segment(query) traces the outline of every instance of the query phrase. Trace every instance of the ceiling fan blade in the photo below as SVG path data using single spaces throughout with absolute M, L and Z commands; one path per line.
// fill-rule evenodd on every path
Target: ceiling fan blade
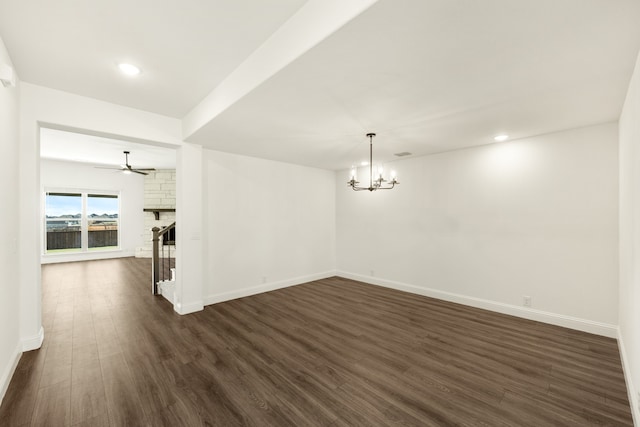
M 143 175 L 148 175 L 147 171 L 155 171 L 155 168 L 133 168 L 128 162 L 128 155 L 131 153 L 128 151 L 124 151 L 125 157 L 125 164 L 121 164 L 119 168 L 117 167 L 110 167 L 106 166 L 104 167 L 100 166 L 96 166 L 96 168 L 106 169 L 117 170 L 121 171 L 125 173 L 135 173 Z

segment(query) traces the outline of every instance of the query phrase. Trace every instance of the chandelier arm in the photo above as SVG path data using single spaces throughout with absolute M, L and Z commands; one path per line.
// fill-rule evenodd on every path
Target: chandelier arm
M 367 187 L 360 187 L 358 184 L 360 183 L 354 179 L 353 179 L 347 182 L 347 184 L 352 188 L 352 190 L 356 191 L 369 190 L 369 188 Z
M 392 182 L 391 186 L 389 187 L 380 187 L 378 188 L 386 190 L 389 189 L 393 189 L 396 183 L 397 182 Z

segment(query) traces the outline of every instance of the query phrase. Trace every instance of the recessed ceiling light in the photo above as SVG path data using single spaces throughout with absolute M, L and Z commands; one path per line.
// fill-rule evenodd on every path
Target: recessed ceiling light
M 369 165 L 369 162 L 365 161 L 362 161 L 361 164 L 361 166 L 365 166 Z
M 118 66 L 121 72 L 126 75 L 131 76 L 135 76 L 139 74 L 141 70 L 137 67 L 131 64 L 125 63 L 120 63 Z
M 501 142 L 505 141 L 510 137 L 506 134 L 502 134 L 495 136 L 494 139 L 497 142 Z

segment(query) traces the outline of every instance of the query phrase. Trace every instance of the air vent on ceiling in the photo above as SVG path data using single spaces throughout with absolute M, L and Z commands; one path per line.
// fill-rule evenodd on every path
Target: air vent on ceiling
M 398 152 L 400 153 L 395 153 L 394 155 L 399 157 L 408 156 L 412 154 L 413 153 L 407 152 Z

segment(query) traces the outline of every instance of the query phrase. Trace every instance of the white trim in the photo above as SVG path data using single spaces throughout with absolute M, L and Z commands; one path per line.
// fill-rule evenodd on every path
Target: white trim
M 175 300 L 175 280 L 171 281 L 162 281 L 158 283 L 159 293 L 173 305 Z
M 205 297 L 204 300 L 205 305 L 209 305 L 226 301 L 258 294 L 275 290 L 288 287 L 326 278 L 336 276 L 336 271 L 334 270 L 310 275 L 297 277 L 295 278 L 248 287 L 226 292 L 210 295 Z
M 44 338 L 44 330 L 42 326 L 37 335 L 30 337 L 24 338 L 21 340 L 22 346 L 22 351 L 24 352 L 39 349 L 42 345 Z
M 191 314 L 203 310 L 204 308 L 202 301 L 198 301 L 187 304 L 174 303 L 174 311 L 181 315 Z
M 622 363 L 623 372 L 625 379 L 631 411 L 633 419 L 634 425 L 640 425 L 640 400 L 635 396 L 638 396 L 631 376 L 631 368 L 620 329 L 618 327 L 618 335 L 617 337 L 619 350 Z
M 81 261 L 97 260 L 118 258 L 131 257 L 135 257 L 135 250 L 127 250 L 115 249 L 113 250 L 95 251 L 87 252 L 57 253 L 41 255 L 41 264 L 48 264 L 68 262 Z
M 613 338 L 617 337 L 618 327 L 615 325 L 548 312 L 463 295 L 383 279 L 341 271 L 336 274 L 341 277 L 412 293 L 479 308 L 541 322 Z
M 5 369 L 0 378 L 0 405 L 1 405 L 7 391 L 9 385 L 17 366 L 22 354 L 21 347 L 21 343 L 18 343 L 12 357 L 12 362 Z

